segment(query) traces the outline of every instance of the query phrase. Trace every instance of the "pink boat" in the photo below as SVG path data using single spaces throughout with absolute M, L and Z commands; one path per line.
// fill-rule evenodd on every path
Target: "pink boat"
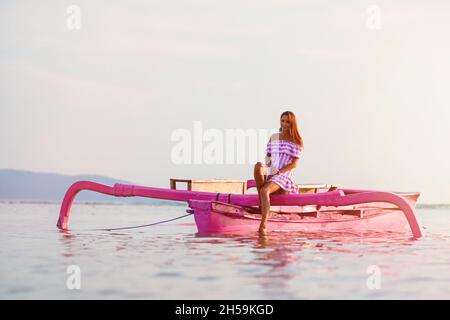
M 364 190 L 316 188 L 315 193 L 299 194 L 285 194 L 271 195 L 271 214 L 268 220 L 268 231 L 348 231 L 363 232 L 371 230 L 380 231 L 404 231 L 407 225 L 410 229 L 413 237 L 417 239 L 423 237 L 423 230 L 415 209 L 415 204 L 420 193 L 416 192 L 406 193 Z M 61 229 L 67 229 L 70 209 L 77 193 L 83 190 L 88 190 L 119 197 L 129 197 L 134 196 L 188 202 L 189 207 L 188 212 L 194 214 L 196 225 L 200 233 L 216 232 L 256 232 L 260 223 L 261 216 L 258 209 L 259 199 L 257 194 L 237 194 L 181 190 L 121 184 L 111 186 L 89 181 L 77 181 L 67 191 L 63 200 L 57 225 Z M 254 187 L 254 180 L 247 180 L 247 188 Z
M 329 206 L 272 206 L 267 226 L 269 231 L 340 232 L 348 231 L 353 232 L 382 231 L 394 231 L 399 232 L 404 231 L 408 224 L 408 220 L 396 206 L 380 203 L 367 203 L 348 206 L 341 206 L 337 207 Z M 214 201 L 188 200 L 189 208 L 187 212 L 194 213 L 196 223 L 199 233 L 222 233 L 251 232 L 258 229 L 261 219 L 260 210 L 255 206 L 242 206 Z M 418 197 L 419 193 L 402 194 L 413 206 Z

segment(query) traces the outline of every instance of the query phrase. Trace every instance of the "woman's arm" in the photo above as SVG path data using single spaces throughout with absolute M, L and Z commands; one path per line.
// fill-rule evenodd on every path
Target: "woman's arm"
M 271 167 L 271 153 L 269 152 L 267 152 L 265 158 L 265 162 L 266 166 Z M 267 149 L 266 147 L 267 151 L 272 140 L 273 135 L 269 138 L 269 142 L 267 144 Z
M 271 157 L 268 153 L 265 158 L 265 162 L 266 166 L 270 167 L 271 165 Z

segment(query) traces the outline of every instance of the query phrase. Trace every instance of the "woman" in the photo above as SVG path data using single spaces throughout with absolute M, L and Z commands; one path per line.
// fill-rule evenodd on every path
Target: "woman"
M 281 114 L 280 121 L 280 133 L 272 135 L 267 145 L 266 154 L 266 164 L 259 162 L 255 165 L 254 172 L 254 177 L 259 196 L 262 216 L 259 232 L 263 234 L 267 232 L 267 220 L 269 215 L 270 205 L 270 194 L 281 193 L 298 193 L 298 187 L 293 178 L 293 170 L 297 165 L 303 149 L 303 142 L 298 130 L 297 120 L 293 112 L 286 111 Z

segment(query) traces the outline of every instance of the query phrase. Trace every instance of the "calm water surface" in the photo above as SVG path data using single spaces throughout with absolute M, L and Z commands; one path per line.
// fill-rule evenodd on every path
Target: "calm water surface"
M 426 232 L 426 237 L 420 241 L 411 240 L 408 233 L 337 234 L 271 233 L 262 239 L 255 234 L 239 235 L 197 235 L 192 216 L 162 225 L 139 229 L 119 231 L 102 231 L 97 228 L 116 227 L 155 222 L 184 214 L 186 207 L 170 205 L 108 205 L 76 204 L 71 211 L 70 231 L 62 232 L 55 227 L 60 204 L 11 203 L 3 201 L 0 205 L 0 299 L 7 299 L 318 299 L 450 299 L 450 207 L 423 208 L 418 210 Z M 66 269 L 71 265 L 78 265 L 81 271 L 81 290 L 69 290 L 66 283 L 69 276 Z M 379 288 L 372 288 L 376 281 L 379 270 Z

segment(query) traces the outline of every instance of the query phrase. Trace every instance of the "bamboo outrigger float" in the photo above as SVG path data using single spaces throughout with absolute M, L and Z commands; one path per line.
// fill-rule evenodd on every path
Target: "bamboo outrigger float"
M 423 230 L 415 209 L 415 203 L 421 193 L 415 192 L 408 193 L 330 188 L 326 186 L 306 186 L 302 190 L 314 190 L 316 193 L 280 194 L 271 195 L 271 216 L 268 220 L 268 231 L 281 230 L 318 231 L 334 231 L 351 230 L 356 231 L 375 230 L 382 231 L 386 230 L 403 231 L 408 224 L 414 238 L 418 239 L 423 236 Z M 61 229 L 68 229 L 68 223 L 71 206 L 77 194 L 84 189 L 117 197 L 142 197 L 187 202 L 190 208 L 188 212 L 193 213 L 199 232 L 223 232 L 256 231 L 260 222 L 258 194 L 240 194 L 184 190 L 176 190 L 171 182 L 172 189 L 140 186 L 117 183 L 111 186 L 89 181 L 77 181 L 67 191 L 63 200 L 57 225 Z M 255 186 L 254 180 L 249 180 L 245 183 L 247 190 Z

